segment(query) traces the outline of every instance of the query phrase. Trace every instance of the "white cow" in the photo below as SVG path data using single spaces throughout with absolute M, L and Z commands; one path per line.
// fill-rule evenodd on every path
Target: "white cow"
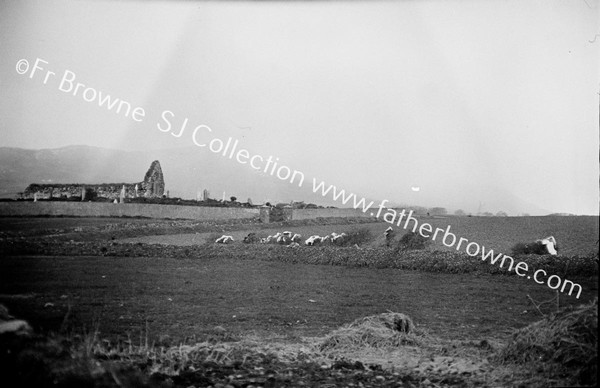
M 342 244 L 343 240 L 348 235 L 345 233 L 338 234 L 332 233 L 331 241 L 335 244 L 337 245 Z
M 305 242 L 305 245 L 310 246 L 312 246 L 316 244 L 321 243 L 323 238 L 317 235 L 312 235 L 314 236 L 310 236 Z
M 215 243 L 218 243 L 227 244 L 234 241 L 233 237 L 232 236 L 224 235 L 215 240 Z
M 544 245 L 550 255 L 557 255 L 557 244 L 555 239 L 552 235 L 543 239 L 536 241 Z
M 291 239 L 293 242 L 298 243 L 301 241 L 302 237 L 301 235 L 296 233 L 296 234 L 293 235 Z
M 277 243 L 279 244 L 288 245 L 291 240 L 292 239 L 286 236 L 288 235 L 283 234 L 277 238 Z
M 270 235 L 267 237 L 260 240 L 261 243 L 274 243 L 279 242 L 279 238 L 284 235 L 281 234 L 283 233 L 277 233 L 274 235 Z

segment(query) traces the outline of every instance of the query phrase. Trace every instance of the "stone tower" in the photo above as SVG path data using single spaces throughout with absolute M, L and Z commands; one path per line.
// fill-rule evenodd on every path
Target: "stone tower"
M 164 178 L 160 164 L 158 160 L 152 161 L 152 163 L 144 178 L 144 180 L 141 184 L 141 188 L 144 193 L 144 196 L 149 197 L 161 197 L 164 193 L 165 186 L 164 182 Z

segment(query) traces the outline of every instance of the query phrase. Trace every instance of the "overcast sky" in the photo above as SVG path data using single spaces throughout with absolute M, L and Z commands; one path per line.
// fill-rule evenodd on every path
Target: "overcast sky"
M 598 214 L 600 41 L 598 1 L 533 1 L 245 2 L 123 2 L 85 1 L 67 2 L 47 1 L 3 1 L 0 5 L 0 147 L 50 148 L 81 144 L 127 150 L 194 147 L 191 129 L 202 124 L 212 128 L 211 136 L 205 131 L 202 140 L 235 138 L 252 154 L 276 157 L 288 167 L 368 197 L 429 206 L 489 211 L 506 210 L 535 213 L 536 209 L 583 214 Z M 70 70 L 81 84 L 144 108 L 146 115 L 140 122 L 83 100 L 82 96 L 58 90 L 64 70 Z M 156 128 L 165 109 L 173 112 L 171 133 Z M 179 138 L 172 135 L 187 116 L 190 129 Z M 31 63 L 27 73 L 19 74 L 15 67 L 22 58 Z M 31 68 L 38 57 L 48 62 L 30 78 Z M 56 73 L 44 84 L 46 69 Z

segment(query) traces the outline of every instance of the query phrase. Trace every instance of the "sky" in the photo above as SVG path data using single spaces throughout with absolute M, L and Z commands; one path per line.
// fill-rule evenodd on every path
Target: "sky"
M 510 214 L 556 212 L 598 215 L 599 191 L 600 11 L 598 1 L 351 1 L 233 1 L 229 2 L 37 1 L 0 2 L 0 147 L 43 148 L 85 145 L 125 150 L 149 150 L 197 147 L 199 152 L 210 153 L 209 147 L 198 147 L 194 144 L 231 137 L 252 155 L 277 158 L 281 165 L 369 198 L 386 199 L 398 203 L 495 212 L 503 210 Z M 99 106 L 99 94 L 126 101 L 145 112 L 135 117 Z M 182 135 L 177 137 L 185 118 L 188 122 Z M 170 130 L 162 115 L 167 110 Z M 73 83 L 61 82 L 66 73 Z M 74 93 L 76 83 L 84 84 Z

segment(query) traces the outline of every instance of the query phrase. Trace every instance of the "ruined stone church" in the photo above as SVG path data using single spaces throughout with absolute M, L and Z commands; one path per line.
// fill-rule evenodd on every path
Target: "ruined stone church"
M 93 197 L 106 198 L 111 200 L 121 198 L 135 198 L 140 197 L 153 198 L 162 197 L 165 192 L 165 187 L 164 178 L 159 161 L 155 160 L 151 164 L 144 177 L 143 181 L 135 183 L 114 183 L 92 184 L 30 184 L 23 193 L 23 198 L 28 199 L 39 199 L 60 198 L 81 197 L 82 201 Z

